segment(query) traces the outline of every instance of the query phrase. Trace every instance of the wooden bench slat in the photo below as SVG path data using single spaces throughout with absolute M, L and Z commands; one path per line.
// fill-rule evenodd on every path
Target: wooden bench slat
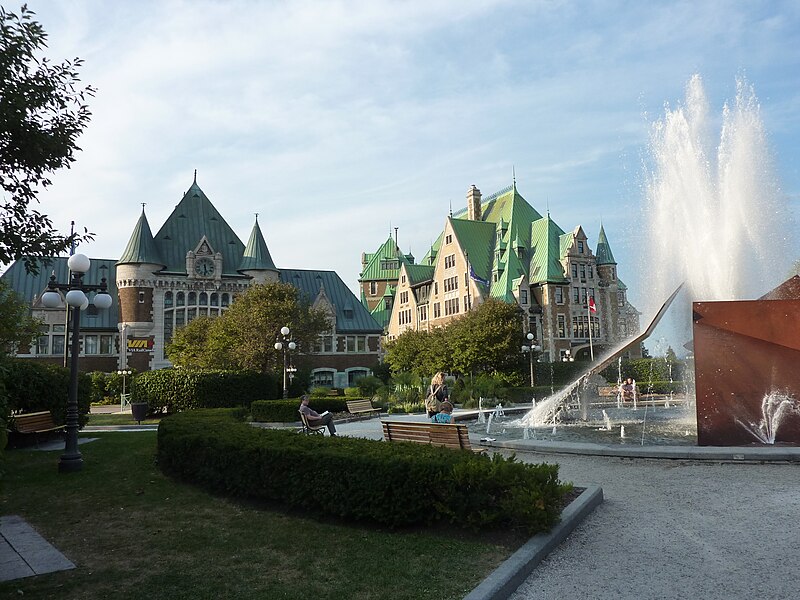
M 384 437 L 388 441 L 404 441 L 436 445 L 454 449 L 461 449 L 472 450 L 467 427 L 459 424 L 439 424 L 404 421 L 381 421 Z M 474 449 L 479 452 L 485 449 Z

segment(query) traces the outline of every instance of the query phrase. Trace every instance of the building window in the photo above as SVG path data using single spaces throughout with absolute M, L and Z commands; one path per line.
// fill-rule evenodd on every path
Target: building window
M 581 297 L 580 301 L 582 305 L 586 305 L 587 301 L 587 288 L 583 287 L 582 289 L 581 287 Z
M 444 291 L 447 292 L 454 291 L 458 289 L 458 277 L 456 276 L 444 279 Z
M 329 333 L 324 334 L 320 335 L 318 344 L 319 352 L 324 353 L 333 353 L 333 336 Z
M 87 355 L 93 355 L 98 354 L 99 349 L 98 336 L 93 334 L 89 335 L 84 335 L 84 353 Z
M 557 286 L 554 288 L 555 294 L 555 300 L 556 304 L 563 304 L 564 302 L 563 293 L 563 289 L 561 286 Z
M 368 371 L 365 369 L 354 369 L 348 372 L 348 386 L 351 387 L 356 386 L 358 379 L 362 378 L 368 375 Z
M 312 383 L 314 386 L 327 387 L 333 387 L 335 371 L 329 370 L 320 370 L 314 372 L 312 376 Z
M 437 295 L 438 293 L 438 282 L 434 282 L 434 295 Z
M 441 316 L 441 310 L 440 303 L 434 303 L 433 307 L 433 311 L 434 319 L 440 318 Z
M 205 292 L 201 292 L 199 296 L 199 305 L 204 306 L 208 306 L 208 294 Z
M 578 274 L 578 267 L 577 263 L 572 263 L 571 265 L 572 277 L 573 279 L 577 278 Z
M 465 294 L 464 299 L 464 303 L 465 311 L 469 311 L 471 308 L 471 296 Z
M 385 259 L 381 261 L 381 270 L 397 270 L 399 267 L 399 260 L 387 260 Z
M 588 265 L 588 277 L 591 279 L 595 278 L 594 277 L 594 270 L 592 264 Z
M 452 236 L 453 235 L 450 234 L 446 235 L 445 242 L 447 244 L 451 244 L 452 242 Z
M 403 275 L 401 278 L 401 282 L 404 283 L 406 282 L 406 275 Z
M 586 266 L 585 264 L 581 264 L 580 267 L 580 276 L 582 280 L 585 280 L 586 278 Z
M 565 315 L 557 315 L 557 336 L 560 338 L 566 338 L 566 319 Z
M 580 290 L 578 287 L 574 287 L 573 290 L 573 302 L 577 304 L 580 300 Z
M 420 322 L 421 321 L 427 321 L 427 308 L 429 308 L 425 305 L 419 307 Z
M 445 315 L 450 315 L 459 313 L 459 298 L 454 298 L 445 301 Z
M 219 304 L 219 295 L 216 293 L 212 293 L 210 297 L 210 303 L 212 307 L 217 307 Z
M 524 289 L 520 289 L 520 300 L 521 304 L 526 305 L 528 304 L 528 291 Z
M 165 294 L 164 299 L 164 307 L 167 308 L 171 308 L 173 305 L 173 295 L 171 291 L 167 291 Z
M 619 291 L 621 292 L 618 292 L 618 306 L 620 307 L 624 307 L 625 305 L 625 294 L 623 291 Z
M 197 296 L 196 292 L 189 292 L 188 296 L 187 303 L 188 306 L 192 306 L 196 305 L 197 301 Z
M 455 256 L 456 255 L 453 254 L 446 256 L 445 255 L 444 264 L 445 269 L 449 269 L 455 267 Z
M 583 254 L 584 252 L 584 242 L 580 240 L 577 242 L 578 248 L 578 252 L 579 254 Z
M 403 304 L 408 303 L 409 297 L 408 291 L 404 291 L 400 293 L 400 303 Z
M 222 295 L 221 306 L 224 307 L 228 307 L 230 301 L 229 294 L 225 293 Z
M 366 336 L 346 336 L 346 342 L 345 346 L 348 353 L 361 353 L 366 352 Z
M 185 297 L 183 292 L 178 292 L 176 295 L 176 306 L 177 306 L 181 307 L 185 305 Z
M 138 302 L 142 304 L 145 303 L 145 293 L 143 292 L 139 292 L 138 295 Z
M 377 282 L 373 281 L 369 281 L 369 293 L 372 297 L 373 296 L 377 295 Z
M 36 351 L 37 355 L 42 355 L 49 354 L 49 347 L 50 337 L 46 335 L 42 336 L 39 336 L 37 340 Z

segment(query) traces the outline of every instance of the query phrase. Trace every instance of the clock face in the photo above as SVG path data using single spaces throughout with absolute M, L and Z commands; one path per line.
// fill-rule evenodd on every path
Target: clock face
M 195 263 L 195 272 L 198 276 L 203 277 L 213 277 L 215 270 L 215 266 L 213 260 L 209 258 L 198 258 Z

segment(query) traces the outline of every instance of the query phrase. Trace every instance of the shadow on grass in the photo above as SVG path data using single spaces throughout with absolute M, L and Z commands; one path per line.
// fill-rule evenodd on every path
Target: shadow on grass
M 367 598 L 461 598 L 524 541 L 524 536 L 505 532 L 482 534 L 441 526 L 400 531 L 307 518 L 293 511 L 214 496 L 200 489 L 165 477 L 155 465 L 156 432 L 92 434 L 100 439 L 80 447 L 85 463 L 80 473 L 58 474 L 58 452 L 6 452 L 0 500 L 0 514 L 19 514 L 78 566 L 73 570 L 0 584 L 0 596 L 108 598 Z

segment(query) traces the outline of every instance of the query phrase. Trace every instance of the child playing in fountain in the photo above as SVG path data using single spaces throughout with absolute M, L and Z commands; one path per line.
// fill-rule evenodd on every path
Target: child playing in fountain
M 440 412 L 435 414 L 431 419 L 431 422 L 435 424 L 453 424 L 453 419 L 452 415 L 453 405 L 449 401 L 445 400 L 445 401 L 441 403 Z
M 629 377 L 620 385 L 620 392 L 622 396 L 622 401 L 625 402 L 627 401 L 632 402 L 635 400 L 636 390 L 636 384 L 634 378 Z

